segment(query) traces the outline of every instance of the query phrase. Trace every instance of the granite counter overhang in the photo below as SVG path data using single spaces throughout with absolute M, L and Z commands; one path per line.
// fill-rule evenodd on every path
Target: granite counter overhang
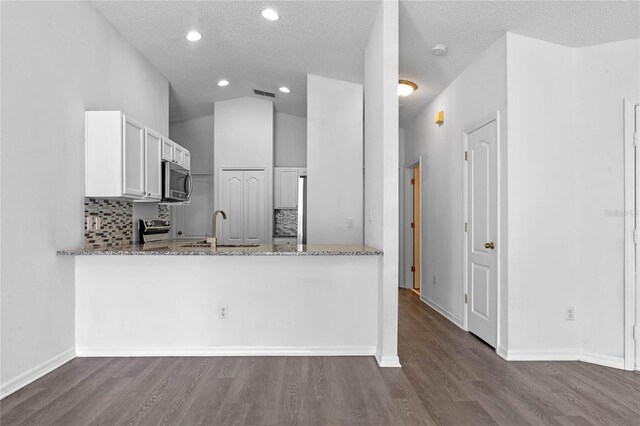
M 193 256 L 374 256 L 383 255 L 382 251 L 363 245 L 321 244 L 312 244 L 304 245 L 300 251 L 296 245 L 283 245 L 263 244 L 256 247 L 219 247 L 215 249 L 207 247 L 182 247 L 190 241 L 171 241 L 147 244 L 130 244 L 114 247 L 71 249 L 73 250 L 58 250 L 57 255 L 79 256 L 92 255 L 104 255 L 113 256 L 128 255 Z

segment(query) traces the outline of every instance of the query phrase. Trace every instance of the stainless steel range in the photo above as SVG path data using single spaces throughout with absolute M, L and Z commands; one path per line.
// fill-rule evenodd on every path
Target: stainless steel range
M 170 238 L 171 225 L 169 220 L 159 219 L 140 219 L 139 221 L 140 243 L 145 243 L 163 241 L 168 241 Z

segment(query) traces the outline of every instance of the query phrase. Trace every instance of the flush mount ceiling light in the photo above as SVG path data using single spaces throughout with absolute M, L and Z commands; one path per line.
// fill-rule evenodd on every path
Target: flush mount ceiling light
M 290 89 L 286 87 L 285 88 L 284 86 L 279 88 L 279 91 L 283 93 L 290 93 Z
M 187 40 L 192 41 L 199 41 L 202 37 L 202 36 L 199 32 L 195 31 L 190 31 L 186 36 Z
M 274 10 L 270 8 L 266 8 L 261 11 L 262 16 L 266 19 L 271 21 L 275 21 L 279 20 L 279 14 Z
M 223 87 L 227 86 L 229 85 L 229 81 L 223 79 L 218 82 L 218 86 Z
M 399 80 L 398 87 L 398 96 L 401 97 L 405 97 L 410 95 L 417 89 L 417 85 L 414 83 L 410 81 L 406 80 Z
M 448 48 L 446 45 L 442 44 L 437 44 L 432 47 L 432 53 L 436 56 L 442 56 L 446 54 L 448 50 Z

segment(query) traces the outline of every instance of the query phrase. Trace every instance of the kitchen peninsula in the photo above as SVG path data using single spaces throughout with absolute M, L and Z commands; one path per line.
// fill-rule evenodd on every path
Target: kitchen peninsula
M 260 245 L 253 247 L 185 247 L 185 240 L 141 245 L 125 245 L 115 248 L 64 250 L 57 254 L 75 256 L 76 351 L 78 356 L 317 355 L 372 355 L 376 353 L 378 322 L 378 294 L 382 252 L 363 245 L 307 245 L 298 250 L 296 246 Z

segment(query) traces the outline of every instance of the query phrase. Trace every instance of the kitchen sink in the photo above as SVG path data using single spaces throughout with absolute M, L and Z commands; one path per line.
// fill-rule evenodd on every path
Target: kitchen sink
M 181 247 L 186 248 L 210 248 L 211 244 L 210 243 L 202 242 L 198 242 L 196 243 L 188 243 L 181 246 Z M 216 247 L 221 248 L 254 248 L 259 246 L 258 244 L 240 245 L 235 245 L 231 244 L 229 245 L 219 245 Z

